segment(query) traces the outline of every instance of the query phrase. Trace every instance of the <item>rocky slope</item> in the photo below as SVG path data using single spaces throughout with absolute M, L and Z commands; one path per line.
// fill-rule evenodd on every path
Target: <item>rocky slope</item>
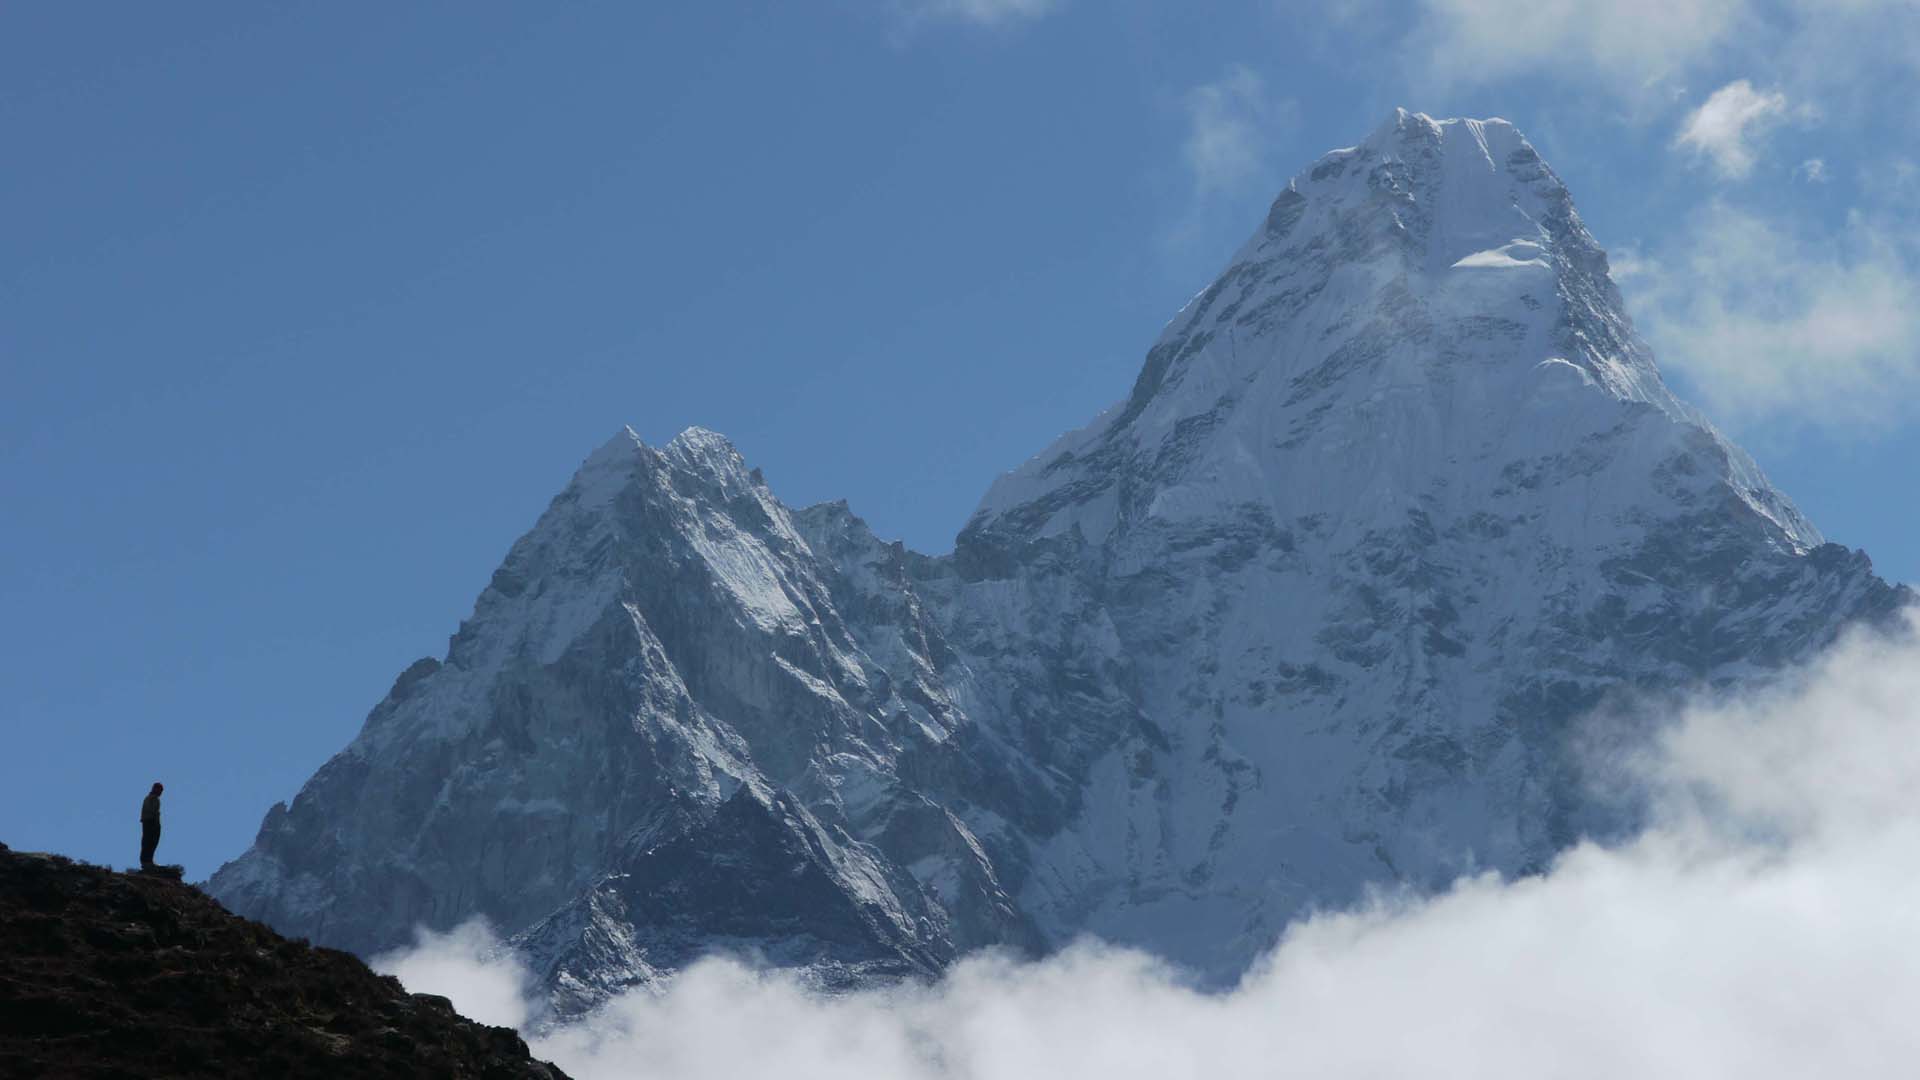
M 1231 265 L 1166 327 L 1126 400 L 995 483 L 947 556 L 927 557 L 881 541 L 844 504 L 788 509 L 721 436 L 694 428 L 658 449 L 625 432 L 594 453 L 495 575 L 444 658 L 405 671 L 355 741 L 265 821 L 253 848 L 215 875 L 210 888 L 239 911 L 362 953 L 479 914 L 514 934 L 568 1010 L 722 948 L 809 970 L 826 983 L 932 971 L 981 944 L 1045 950 L 1085 933 L 1152 949 L 1218 981 L 1235 976 L 1305 907 L 1348 902 L 1369 884 L 1435 885 L 1474 869 L 1534 869 L 1575 838 L 1630 826 L 1633 804 L 1586 782 L 1577 748 L 1583 715 L 1648 694 L 1741 684 L 1817 649 L 1853 620 L 1881 620 L 1911 597 L 1874 577 L 1865 556 L 1826 543 L 1745 456 L 1666 389 L 1561 181 L 1511 125 L 1396 114 L 1359 146 L 1331 152 L 1294 179 Z
M 191 886 L 144 874 L 122 874 L 48 855 L 11 852 L 0 845 L 0 1075 L 53 1079 L 67 1077 L 442 1077 L 565 1080 L 560 1070 L 530 1058 L 525 1043 L 510 1029 L 483 1026 L 456 1015 L 445 998 L 408 994 L 393 978 L 377 976 L 352 955 L 282 938 L 264 926 L 236 917 Z

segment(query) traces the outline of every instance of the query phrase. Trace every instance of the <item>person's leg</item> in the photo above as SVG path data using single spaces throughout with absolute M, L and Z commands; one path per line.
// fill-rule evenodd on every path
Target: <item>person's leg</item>
M 153 859 L 159 840 L 160 828 L 157 822 L 142 822 L 142 841 L 140 863 L 143 869 L 151 868 L 153 864 Z

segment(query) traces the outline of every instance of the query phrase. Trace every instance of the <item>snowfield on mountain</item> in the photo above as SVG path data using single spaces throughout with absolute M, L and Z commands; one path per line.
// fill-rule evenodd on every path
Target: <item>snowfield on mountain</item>
M 721 435 L 694 428 L 656 449 L 627 430 L 595 451 L 494 575 L 441 658 L 409 666 L 354 741 L 265 819 L 252 847 L 213 876 L 209 890 L 236 912 L 366 956 L 482 915 L 512 939 L 566 1015 L 716 951 L 750 956 L 831 988 L 935 972 L 983 945 L 1045 953 L 1086 935 L 1155 952 L 1215 986 L 1233 980 L 1305 911 L 1350 904 L 1372 885 L 1432 889 L 1479 870 L 1528 874 L 1583 836 L 1622 836 L 1637 805 L 1584 765 L 1593 738 L 1632 738 L 1635 701 L 1745 686 L 1818 651 L 1850 624 L 1889 622 L 1912 594 L 1876 578 L 1865 555 L 1827 542 L 1742 452 L 1667 389 L 1562 181 L 1511 124 L 1397 113 L 1358 146 L 1330 152 L 1293 179 L 1225 270 L 1166 326 L 1126 399 L 993 483 L 948 555 L 927 556 L 879 539 L 845 503 L 790 509 Z

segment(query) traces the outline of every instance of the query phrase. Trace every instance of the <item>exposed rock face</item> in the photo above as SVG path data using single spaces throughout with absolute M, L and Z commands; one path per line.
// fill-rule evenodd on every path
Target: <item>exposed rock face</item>
M 459 1017 L 445 998 L 409 994 L 391 977 L 378 976 L 352 955 L 281 938 L 266 927 L 232 915 L 197 890 L 161 876 L 117 873 L 48 855 L 13 853 L 0 844 L 0 1076 L 37 1078 L 219 1076 L 313 1078 L 438 1076 L 498 1080 L 565 1080 L 561 1070 L 530 1058 L 526 1045 L 512 1029 L 485 1026 Z
M 752 951 L 834 981 L 935 970 L 962 950 L 993 943 L 1044 950 L 1085 932 L 1151 949 L 1219 979 L 1243 969 L 1304 906 L 1348 902 L 1370 882 L 1436 885 L 1470 869 L 1532 870 L 1579 835 L 1621 829 L 1632 812 L 1589 791 L 1569 742 L 1575 720 L 1612 696 L 1738 684 L 1813 652 L 1854 620 L 1881 620 L 1911 597 L 1874 577 L 1865 556 L 1826 543 L 1746 457 L 1666 389 L 1563 185 L 1511 125 L 1398 114 L 1360 146 L 1330 153 L 1292 182 L 1230 267 L 1167 326 L 1127 400 L 996 482 L 948 556 L 926 557 L 880 541 L 841 503 L 789 511 L 721 437 L 695 428 L 657 450 L 626 432 L 595 453 L 498 571 L 444 660 L 410 667 L 355 741 L 265 821 L 255 846 L 212 879 L 217 896 L 276 925 L 365 953 L 479 913 L 519 936 L 568 1009 L 719 948 Z

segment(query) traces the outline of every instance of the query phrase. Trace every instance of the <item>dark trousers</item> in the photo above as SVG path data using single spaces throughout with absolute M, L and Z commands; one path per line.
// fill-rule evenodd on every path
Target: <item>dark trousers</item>
M 140 862 L 143 868 L 153 866 L 153 857 L 160 839 L 161 831 L 161 824 L 157 821 L 142 821 L 142 840 Z

